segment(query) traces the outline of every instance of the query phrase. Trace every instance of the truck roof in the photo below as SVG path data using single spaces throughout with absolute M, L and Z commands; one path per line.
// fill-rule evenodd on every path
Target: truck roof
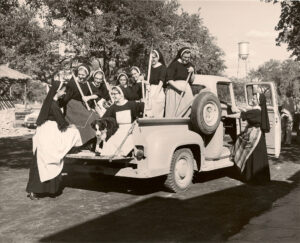
M 228 78 L 220 76 L 210 75 L 200 75 L 196 74 L 195 77 L 193 84 L 194 85 L 202 85 L 210 89 L 213 93 L 217 93 L 217 91 L 216 84 L 221 82 L 222 83 L 233 83 Z

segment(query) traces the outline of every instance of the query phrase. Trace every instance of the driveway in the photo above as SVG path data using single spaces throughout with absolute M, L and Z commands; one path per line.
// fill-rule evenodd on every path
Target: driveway
M 28 179 L 29 167 L 31 160 L 31 135 L 26 136 L 6 138 L 0 138 L 0 189 L 1 193 L 0 202 L 1 211 L 0 226 L 0 238 L 2 242 L 65 241 L 75 242 L 98 241 L 224 241 L 237 234 L 248 224 L 250 220 L 271 210 L 276 206 L 276 201 L 291 193 L 295 190 L 300 179 L 300 152 L 297 144 L 284 148 L 279 159 L 270 158 L 272 182 L 263 186 L 254 186 L 246 185 L 235 179 L 231 169 L 220 170 L 213 172 L 197 175 L 194 185 L 187 192 L 175 194 L 167 192 L 162 185 L 162 178 L 144 180 L 106 177 L 92 178 L 88 174 L 70 173 L 64 177 L 65 188 L 62 195 L 56 198 L 46 198 L 36 201 L 29 200 L 26 196 L 25 188 Z

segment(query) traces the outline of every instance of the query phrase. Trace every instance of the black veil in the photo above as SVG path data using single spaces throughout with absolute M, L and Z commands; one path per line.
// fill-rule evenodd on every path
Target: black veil
M 36 123 L 38 127 L 39 126 L 46 122 L 48 118 L 49 113 L 53 99 L 57 91 L 60 87 L 62 83 L 58 81 L 54 81 L 53 80 L 52 85 L 44 101 L 42 106 Z
M 268 114 L 266 102 L 266 98 L 264 94 L 260 94 L 259 99 L 259 101 L 261 109 L 261 128 L 264 133 L 268 133 L 270 131 L 270 127 Z
M 183 53 L 184 52 L 188 50 L 190 50 L 190 48 L 188 47 L 184 47 L 180 49 L 177 53 L 176 57 L 172 60 L 171 64 L 178 60 L 180 57 L 181 59 L 181 57 Z
M 160 55 L 159 56 L 158 63 L 159 61 L 162 65 L 166 66 L 164 58 L 160 50 L 158 49 L 157 49 L 152 50 L 156 52 Z

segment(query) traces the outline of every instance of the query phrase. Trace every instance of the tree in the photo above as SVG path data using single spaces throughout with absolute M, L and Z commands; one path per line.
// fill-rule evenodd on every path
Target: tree
M 298 80 L 300 76 L 300 68 L 299 63 L 295 61 L 290 59 L 281 62 L 277 60 L 273 60 L 271 59 L 260 66 L 256 69 L 249 72 L 249 79 L 252 80 L 257 79 L 261 81 L 272 81 L 276 83 L 278 90 L 279 95 L 285 94 L 289 91 L 295 95 L 299 95 L 299 87 Z
M 85 1 L 77 0 L 64 0 L 60 1 L 46 0 L 27 0 L 28 4 L 36 10 L 41 10 L 49 24 L 52 24 L 54 20 L 63 20 L 62 34 L 62 38 L 73 46 L 79 56 L 101 56 L 108 60 L 111 57 L 115 57 L 125 65 L 137 65 L 141 67 L 147 67 L 149 50 L 152 40 L 155 47 L 159 47 L 163 52 L 166 58 L 169 63 L 179 48 L 185 45 L 189 46 L 195 51 L 195 56 L 194 60 L 197 67 L 197 71 L 204 74 L 216 74 L 222 72 L 225 68 L 222 58 L 224 54 L 214 42 L 214 38 L 210 35 L 208 30 L 203 24 L 199 14 L 190 15 L 182 11 L 178 15 L 179 3 L 175 0 L 166 1 L 162 0 L 153 1 L 123 0 L 89 0 Z
M 29 75 L 37 80 L 45 82 L 51 72 L 59 59 L 59 55 L 53 52 L 52 51 L 51 43 L 59 38 L 59 33 L 52 28 L 46 25 L 42 26 L 36 19 L 36 14 L 27 7 L 23 5 L 18 5 L 19 1 L 7 0 L 0 3 L 0 56 L 0 63 L 8 63 L 11 68 L 18 70 Z M 27 86 L 27 97 L 29 101 L 41 101 L 44 95 L 40 90 L 40 85 L 35 84 L 34 81 L 30 81 Z M 12 86 L 12 96 L 18 100 L 24 98 L 24 85 L 17 83 Z
M 1 0 L 0 5 L 0 14 L 5 14 L 9 12 L 13 9 L 19 6 L 19 4 L 18 0 Z
M 4 14 L 0 13 L 0 33 L 1 37 L 0 42 L 0 63 L 9 63 L 9 66 L 27 74 L 39 80 L 45 81 L 45 70 L 51 70 L 58 56 L 57 54 L 52 52 L 51 47 L 51 42 L 58 39 L 59 35 L 53 28 L 46 26 L 42 27 L 35 18 L 35 12 L 31 11 L 25 6 L 19 6 L 14 8 L 10 8 L 10 11 Z
M 300 58 L 300 23 L 299 19 L 300 13 L 300 1 L 285 0 L 287 1 L 280 1 L 281 9 L 281 13 L 279 22 L 275 28 L 279 33 L 276 39 L 277 45 L 279 45 L 282 43 L 287 43 L 288 46 L 287 49 L 292 52 L 291 56 L 294 56 L 299 62 Z M 271 1 L 271 0 L 266 1 L 269 2 L 278 3 L 278 0 Z

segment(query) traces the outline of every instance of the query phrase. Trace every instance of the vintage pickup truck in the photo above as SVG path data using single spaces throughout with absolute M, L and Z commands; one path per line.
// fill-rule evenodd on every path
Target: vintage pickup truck
M 246 124 L 239 119 L 231 118 L 227 116 L 236 105 L 233 87 L 233 83 L 225 77 L 202 75 L 196 75 L 192 87 L 194 99 L 187 109 L 191 109 L 191 118 L 178 117 L 157 119 L 153 118 L 142 118 L 137 120 L 137 124 L 133 130 L 135 148 L 129 157 L 105 157 L 97 156 L 92 152 L 86 151 L 76 154 L 68 154 L 65 158 L 65 163 L 90 172 L 116 176 L 136 178 L 149 178 L 166 175 L 165 186 L 175 192 L 186 190 L 192 182 L 194 172 L 210 171 L 235 165 L 230 159 L 230 149 L 238 134 L 242 131 Z M 278 157 L 280 152 L 280 144 L 281 133 L 280 118 L 277 103 L 277 96 L 274 83 L 269 82 L 249 83 L 245 84 L 246 107 L 255 89 L 259 88 L 266 95 L 271 129 L 270 133 L 266 134 L 266 138 L 268 153 Z M 182 115 L 185 111 L 178 112 Z

